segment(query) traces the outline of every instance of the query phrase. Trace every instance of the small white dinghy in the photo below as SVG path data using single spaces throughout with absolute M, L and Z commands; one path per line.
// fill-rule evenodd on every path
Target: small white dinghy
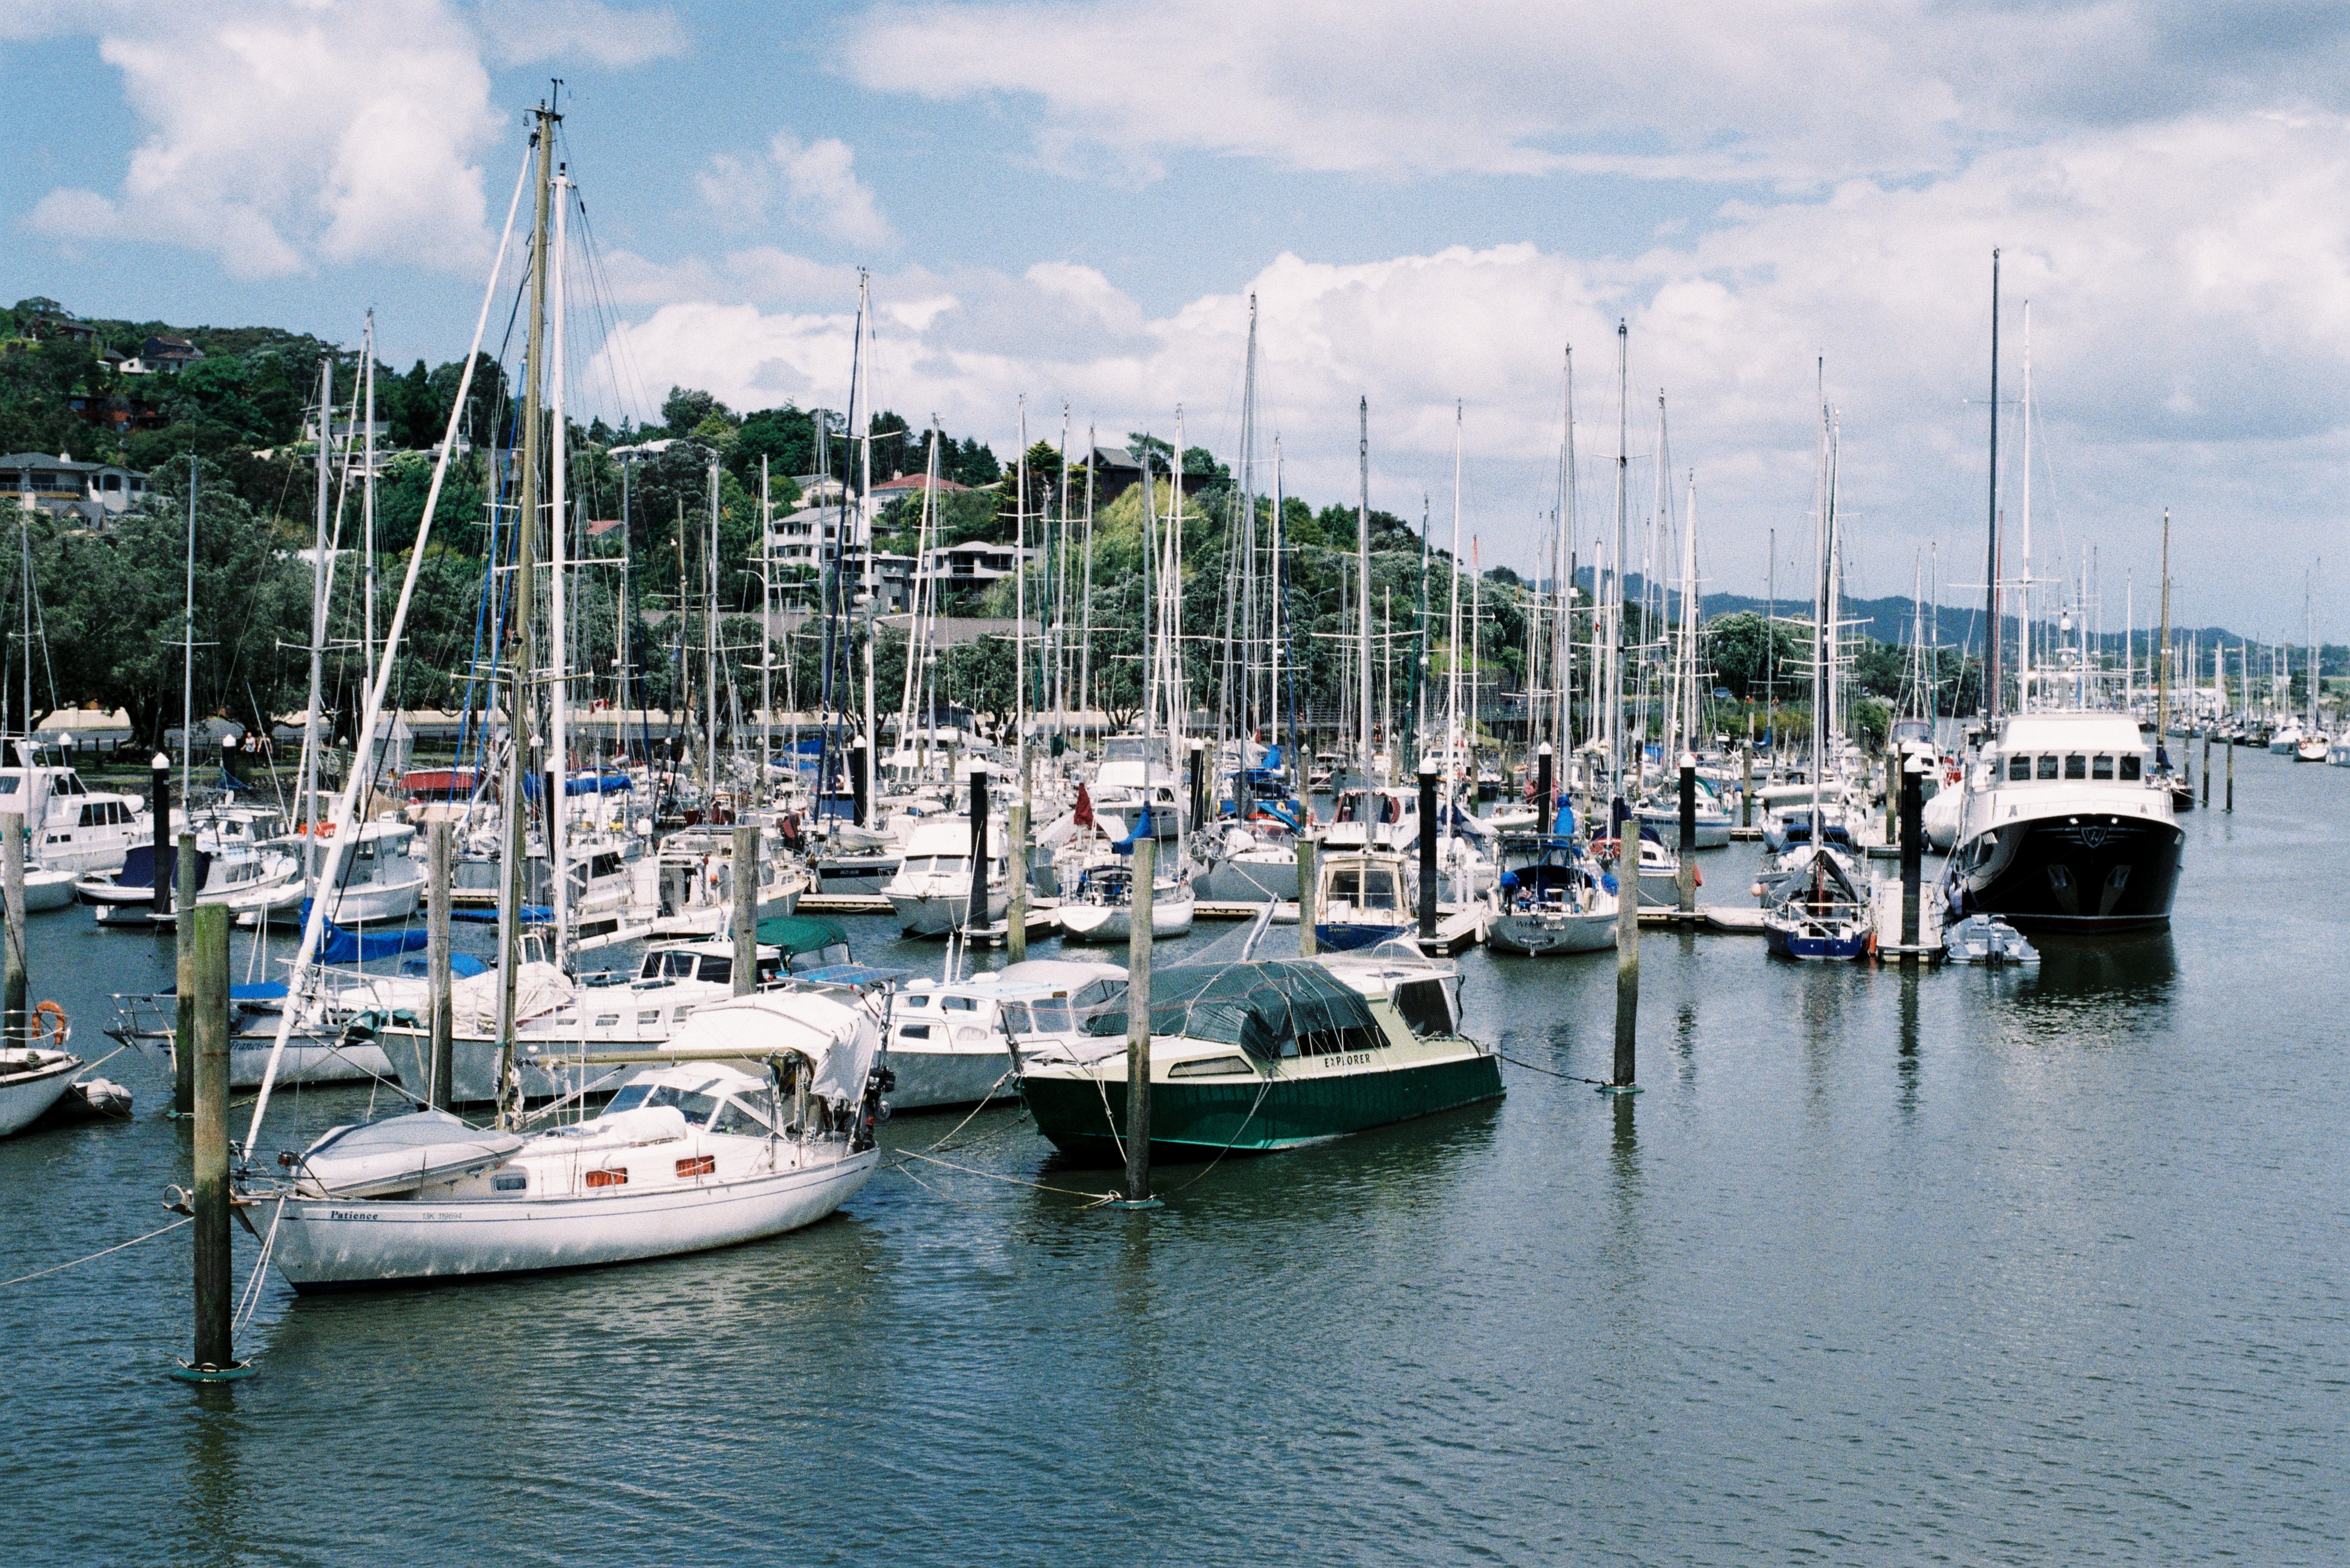
M 2040 961 L 2037 950 L 2005 920 L 1991 915 L 1979 914 L 1966 918 L 1949 929 L 1942 942 L 1947 961 L 1993 966 L 2011 964 L 2034 964 Z
M 40 1118 L 70 1087 L 73 1075 L 85 1064 L 80 1057 L 67 1051 L 34 1048 L 0 1050 L 0 1136 L 11 1135 Z
M 879 1035 L 870 1014 L 823 998 L 768 992 L 702 1008 L 666 1048 L 698 1059 L 638 1069 L 598 1116 L 528 1136 L 476 1130 L 442 1113 L 423 1112 L 333 1132 L 296 1158 L 289 1184 L 245 1184 L 237 1200 L 256 1209 L 255 1228 L 275 1227 L 271 1258 L 297 1292 L 570 1269 L 681 1254 L 775 1236 L 826 1218 L 867 1181 L 879 1160 L 872 1129 L 889 1075 L 876 1068 Z M 775 1080 L 743 1071 L 721 1057 L 769 1061 Z

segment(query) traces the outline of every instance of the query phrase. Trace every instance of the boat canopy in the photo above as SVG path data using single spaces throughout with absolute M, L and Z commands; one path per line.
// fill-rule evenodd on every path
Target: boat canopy
M 760 1061 L 782 1051 L 797 1050 L 815 1063 L 812 1091 L 829 1099 L 852 1103 L 862 1096 L 867 1076 L 881 1047 L 876 1021 L 868 1011 L 808 992 L 767 992 L 735 997 L 696 1009 L 671 1042 L 672 1049 L 739 1052 L 745 1060 Z
M 760 945 L 775 947 L 784 960 L 837 946 L 846 949 L 849 940 L 845 928 L 837 921 L 819 917 L 793 915 L 758 920 L 754 930 Z
M 1309 1033 L 1378 1028 L 1365 998 L 1317 964 L 1300 961 L 1267 961 L 1232 964 L 1176 966 L 1151 977 L 1151 1033 L 1234 1044 L 1264 1060 L 1280 1058 L 1283 1043 Z M 1125 1012 L 1116 1009 L 1094 1015 L 1086 1024 L 1088 1034 L 1107 1036 L 1124 1033 Z

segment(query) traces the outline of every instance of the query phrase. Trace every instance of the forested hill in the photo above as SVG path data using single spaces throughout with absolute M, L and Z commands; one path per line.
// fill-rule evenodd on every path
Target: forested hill
M 1918 604 L 1906 595 L 1874 598 L 1846 598 L 1842 606 L 1845 619 L 1857 624 L 1849 629 L 1877 640 L 1901 646 L 1910 642 L 1918 628 Z M 1927 640 L 1947 649 L 1980 654 L 1982 646 L 1983 606 L 1976 603 L 1927 606 L 1923 622 Z M 1773 613 L 1781 618 L 1809 618 L 1810 598 L 1793 593 L 1773 602 L 1758 596 L 1724 593 L 1702 595 L 1700 614 L 1708 620 L 1740 613 Z M 2190 627 L 2181 624 L 2171 628 L 2174 644 L 2198 640 L 2203 647 L 2224 646 L 2233 649 L 2246 639 L 2219 626 Z M 2324 662 L 2330 674 L 2350 670 L 2350 649 L 2339 645 L 2324 645 Z M 2109 620 L 2104 640 L 2118 654 L 2126 638 L 2116 613 Z M 1627 597 L 1639 598 L 1645 587 L 1640 575 L 1633 573 L 1627 580 Z M 2137 636 L 2141 657 L 2155 626 L 2143 618 Z M 1679 592 L 1667 587 L 1663 597 L 1669 615 L 1679 616 Z M 2002 629 L 2012 647 L 2018 624 L 2012 615 L 2002 615 Z M 1592 573 L 1586 568 L 1578 575 L 1578 586 L 1587 594 L 1593 590 Z

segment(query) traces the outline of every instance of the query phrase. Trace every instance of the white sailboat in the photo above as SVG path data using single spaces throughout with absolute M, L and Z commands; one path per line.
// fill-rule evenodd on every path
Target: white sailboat
M 236 1202 L 269 1215 L 271 1258 L 297 1290 L 585 1266 L 681 1253 L 774 1235 L 826 1217 L 868 1179 L 879 1159 L 871 1133 L 887 1078 L 875 1068 L 880 1033 L 868 1012 L 811 994 L 767 992 L 736 998 L 698 1012 L 657 1065 L 639 1067 L 599 1116 L 526 1136 L 512 1126 L 479 1131 L 432 1110 L 336 1130 L 288 1160 L 285 1179 L 263 1178 L 254 1158 L 295 1011 L 286 1010 L 244 1143 Z M 525 186 L 536 185 L 525 398 L 519 574 L 530 582 L 538 509 L 543 333 L 552 244 L 546 244 L 556 114 L 543 105 L 466 361 L 381 661 L 368 688 L 359 731 L 362 755 L 378 732 L 396 649 L 411 603 Z M 521 983 L 517 897 L 523 846 L 523 723 L 510 756 L 500 968 L 494 971 L 502 1120 L 516 1119 L 514 1028 Z M 329 884 L 345 848 L 363 770 L 356 769 L 336 801 L 323 877 Z M 535 656 L 531 613 L 521 614 L 515 713 L 525 715 Z M 310 984 L 325 913 L 315 900 L 294 966 L 297 981 Z M 580 1051 L 582 1070 L 619 1064 Z M 764 1064 L 770 1085 L 744 1067 Z

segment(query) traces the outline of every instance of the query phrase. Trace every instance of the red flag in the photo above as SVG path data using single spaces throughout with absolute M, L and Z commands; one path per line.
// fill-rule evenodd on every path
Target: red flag
M 1085 785 L 1080 783 L 1073 813 L 1073 821 L 1076 826 L 1088 828 L 1094 826 L 1096 819 L 1093 806 Z

